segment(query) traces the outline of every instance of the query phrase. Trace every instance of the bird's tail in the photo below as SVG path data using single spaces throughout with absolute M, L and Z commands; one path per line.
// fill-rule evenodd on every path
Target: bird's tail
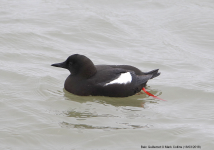
M 159 71 L 158 73 L 159 69 L 157 69 L 147 72 L 143 72 L 145 76 L 146 75 L 151 75 L 153 76 L 149 79 L 152 79 L 160 75 L 160 73 Z

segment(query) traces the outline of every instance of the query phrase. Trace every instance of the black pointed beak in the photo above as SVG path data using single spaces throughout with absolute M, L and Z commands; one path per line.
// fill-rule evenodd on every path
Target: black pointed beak
M 66 67 L 66 63 L 64 62 L 60 63 L 56 63 L 51 65 L 51 66 L 64 68 L 67 69 Z

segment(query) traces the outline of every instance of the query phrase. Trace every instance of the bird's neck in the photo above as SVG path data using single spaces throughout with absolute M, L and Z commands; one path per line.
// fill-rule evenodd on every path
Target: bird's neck
M 80 76 L 85 78 L 89 78 L 96 74 L 97 70 L 93 63 L 91 64 L 87 64 L 83 67 L 79 73 Z

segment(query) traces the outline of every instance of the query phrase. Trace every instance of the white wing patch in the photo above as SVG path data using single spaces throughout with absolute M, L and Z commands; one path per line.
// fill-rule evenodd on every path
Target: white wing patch
M 131 72 L 125 72 L 127 73 L 122 73 L 118 78 L 110 82 L 105 84 L 105 86 L 109 85 L 110 84 L 124 84 L 131 83 L 132 79 L 132 77 L 130 73 Z

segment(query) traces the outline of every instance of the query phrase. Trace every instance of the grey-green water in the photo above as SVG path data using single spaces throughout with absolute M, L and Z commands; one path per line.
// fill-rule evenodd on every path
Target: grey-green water
M 214 54 L 214 2 L 207 0 L 203 1 L 197 0 L 180 1 L 172 0 L 147 0 L 143 1 L 135 0 L 95 0 L 87 1 L 81 0 L 77 1 L 61 0 L 24 0 L 14 1 L 0 0 L 0 128 L 0 149 L 12 150 L 35 149 L 53 150 L 90 149 L 147 149 L 140 146 L 156 146 L 177 146 L 195 145 L 207 150 L 214 147 L 214 68 L 213 64 Z M 64 81 L 69 74 L 67 70 L 51 67 L 50 64 L 63 61 L 70 55 L 76 53 L 86 55 L 96 64 L 126 64 L 135 66 L 144 71 L 159 68 L 162 74 L 148 83 L 148 91 L 168 101 L 166 102 L 157 100 L 144 94 L 123 98 L 93 97 L 82 97 L 71 94 L 63 90 Z

